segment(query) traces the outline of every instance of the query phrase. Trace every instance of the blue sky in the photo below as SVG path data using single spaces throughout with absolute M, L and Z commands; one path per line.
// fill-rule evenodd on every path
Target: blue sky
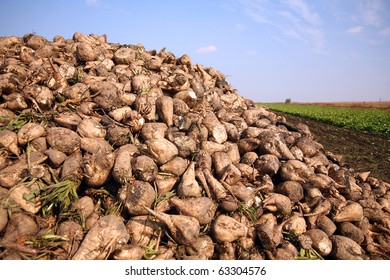
M 166 48 L 178 57 L 185 53 L 189 55 L 193 62 L 213 67 L 227 76 L 227 81 L 235 87 L 240 94 L 254 101 L 266 102 L 283 101 L 287 98 L 303 102 L 326 101 L 369 101 L 390 100 L 390 1 L 386 0 L 214 0 L 179 1 L 175 0 L 111 0 L 60 0 L 56 1 L 42 0 L 0 0 L 0 36 L 20 36 L 33 32 L 50 40 L 57 34 L 69 39 L 77 31 L 86 34 L 106 34 L 110 43 L 133 44 L 141 43 L 149 50 Z

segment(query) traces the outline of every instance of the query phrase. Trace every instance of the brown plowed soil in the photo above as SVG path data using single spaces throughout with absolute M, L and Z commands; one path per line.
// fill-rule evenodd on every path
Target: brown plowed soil
M 371 176 L 372 176 L 390 183 L 390 138 L 383 136 L 374 135 L 345 128 L 335 126 L 309 119 L 288 114 L 283 114 L 279 112 L 274 112 L 278 115 L 282 115 L 286 117 L 288 123 L 295 125 L 299 122 L 306 124 L 310 129 L 313 136 L 314 140 L 322 144 L 326 150 L 330 151 L 335 154 L 343 155 L 346 165 L 358 172 L 362 172 L 371 171 Z

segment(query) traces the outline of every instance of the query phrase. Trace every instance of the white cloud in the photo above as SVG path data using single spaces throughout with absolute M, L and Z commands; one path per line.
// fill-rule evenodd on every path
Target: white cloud
M 365 0 L 361 2 L 360 1 L 359 9 L 361 18 L 366 25 L 378 27 L 381 25 L 382 21 L 381 13 L 383 10 L 383 5 L 381 0 Z
M 302 0 L 286 0 L 287 5 L 293 10 L 302 18 L 309 23 L 313 25 L 316 25 L 321 23 L 320 16 L 315 12 L 311 11 L 311 10 L 307 4 Z
M 88 6 L 94 6 L 98 5 L 98 2 L 100 1 L 96 0 L 87 0 L 85 1 Z
M 301 32 L 300 32 L 294 28 L 288 27 L 283 27 L 283 31 L 282 29 L 283 34 L 291 38 L 300 39 L 302 39 L 303 38 L 301 34 Z
M 325 37 L 323 31 L 319 29 L 313 28 L 307 28 L 305 31 L 311 40 L 310 40 L 313 45 L 312 49 L 317 53 L 321 54 L 325 54 L 326 53 L 325 46 Z
M 237 30 L 241 31 L 246 29 L 246 25 L 241 23 L 237 23 L 235 26 L 236 30 Z
M 256 56 L 257 55 L 257 51 L 255 50 L 249 50 L 251 51 L 247 51 L 245 54 L 249 56 Z
M 103 8 L 109 8 L 110 6 L 109 4 L 105 3 L 101 0 L 85 0 L 86 5 L 90 7 Z
M 239 0 L 239 2 L 243 8 L 246 15 L 256 22 L 269 24 L 271 23 L 268 18 L 269 14 L 267 13 L 270 4 L 268 0 Z
M 211 53 L 217 51 L 217 47 L 214 45 L 210 45 L 208 46 L 202 47 L 197 49 L 196 52 L 196 53 L 201 54 L 206 54 Z
M 309 46 L 314 52 L 323 54 L 325 52 L 325 35 L 321 27 L 321 17 L 316 11 L 303 0 L 282 0 L 278 1 L 260 0 L 238 0 L 238 2 L 242 7 L 244 13 L 250 18 L 256 22 L 263 24 L 267 24 L 276 28 L 279 33 L 274 35 L 283 35 L 282 39 L 287 37 L 291 39 L 299 40 Z
M 390 27 L 388 27 L 386 28 L 382 30 L 381 30 L 379 34 L 383 37 L 390 37 Z
M 351 34 L 355 34 L 363 32 L 363 26 L 354 26 L 356 27 L 349 28 L 346 32 Z
M 251 10 L 247 10 L 246 12 L 246 16 L 247 15 L 255 21 L 259 23 L 271 23 L 265 16 L 255 12 L 256 11 Z
M 300 23 L 300 19 L 292 14 L 291 12 L 286 10 L 283 10 L 278 12 L 278 15 L 280 15 L 289 21 L 290 21 L 295 24 L 295 25 Z
M 279 26 L 283 33 L 285 35 L 291 38 L 298 39 L 304 42 L 311 47 L 313 51 L 317 53 L 322 54 L 326 53 L 325 48 L 325 37 L 324 33 L 320 27 L 318 26 L 321 22 L 320 17 L 314 16 L 310 20 L 306 20 L 311 17 L 307 15 L 310 15 L 309 8 L 301 1 L 289 1 L 298 7 L 302 7 L 302 11 L 308 11 L 303 13 L 294 14 L 290 11 L 284 10 L 277 13 L 287 20 L 287 24 Z M 312 13 L 313 15 L 317 15 L 316 13 Z
M 284 45 L 286 45 L 286 41 L 281 38 L 278 36 L 272 36 L 272 39 L 275 41 Z

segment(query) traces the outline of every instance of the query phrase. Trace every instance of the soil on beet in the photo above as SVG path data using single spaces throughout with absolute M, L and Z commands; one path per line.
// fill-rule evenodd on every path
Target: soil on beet
M 294 125 L 300 122 L 307 125 L 309 127 L 315 141 L 321 143 L 325 149 L 335 154 L 344 156 L 346 166 L 358 172 L 362 172 L 371 171 L 370 175 L 383 181 L 390 182 L 390 138 L 384 136 L 374 135 L 332 125 L 301 117 L 283 113 L 275 112 L 278 115 L 286 116 L 287 123 Z

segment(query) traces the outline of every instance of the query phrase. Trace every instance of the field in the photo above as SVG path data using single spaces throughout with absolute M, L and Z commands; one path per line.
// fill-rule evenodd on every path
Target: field
M 319 121 L 309 118 L 278 111 L 277 114 L 285 116 L 288 123 L 295 125 L 299 122 L 303 123 L 309 126 L 315 140 L 322 144 L 328 150 L 336 154 L 343 155 L 346 165 L 360 172 L 370 171 L 373 176 L 388 182 L 390 182 L 390 138 L 388 134 L 380 134 L 368 133 L 347 127 L 343 127 L 331 124 L 331 121 Z M 357 103 L 353 103 L 353 108 L 359 108 L 351 111 L 351 107 L 345 108 L 346 105 L 351 105 L 351 103 L 346 103 L 326 104 L 287 104 L 276 103 L 272 104 L 263 105 L 280 110 L 283 108 L 300 108 L 302 112 L 305 107 L 316 108 L 321 112 L 331 112 L 340 109 L 354 113 L 358 116 L 363 116 L 363 113 L 353 111 L 358 110 L 365 111 L 367 106 L 372 115 L 378 113 L 378 104 Z M 383 109 L 379 110 L 379 116 L 387 115 L 387 124 L 382 125 L 388 128 L 390 123 L 389 118 L 390 108 L 385 106 L 381 103 Z
M 345 103 L 320 103 L 312 104 L 290 103 L 264 103 L 260 105 L 266 106 L 275 111 L 286 113 L 307 118 L 342 127 L 347 127 L 356 130 L 375 134 L 384 135 L 390 137 L 390 102 L 360 103 Z

